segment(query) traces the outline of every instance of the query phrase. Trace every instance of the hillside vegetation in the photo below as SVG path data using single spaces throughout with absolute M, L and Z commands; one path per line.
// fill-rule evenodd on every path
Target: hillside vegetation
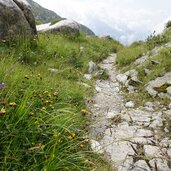
M 168 22 L 165 29 L 162 34 L 158 35 L 152 35 L 148 37 L 146 41 L 135 42 L 131 45 L 129 47 L 125 47 L 118 53 L 117 62 L 118 69 L 119 69 L 123 72 L 125 72 L 132 69 L 136 69 L 138 72 L 138 79 L 143 83 L 138 85 L 138 93 L 134 94 L 136 100 L 142 102 L 145 98 L 149 99 L 150 97 L 145 90 L 144 87 L 148 82 L 162 76 L 166 73 L 171 71 L 171 29 L 170 25 L 167 25 L 171 22 Z M 138 64 L 135 62 L 142 59 L 142 60 L 143 61 Z M 143 58 L 145 59 L 147 60 L 143 60 Z M 129 98 L 132 99 L 133 97 Z
M 86 115 L 88 112 L 85 107 L 85 99 L 91 94 L 92 90 L 79 83 L 93 84 L 84 79 L 83 75 L 88 69 L 87 63 L 91 60 L 98 62 L 105 58 L 109 53 L 117 51 L 121 46 L 118 42 L 114 41 L 100 39 L 93 37 L 86 38 L 83 34 L 77 39 L 72 39 L 58 35 L 42 35 L 31 42 L 21 39 L 16 42 L 11 43 L 7 42 L 1 42 L 0 47 L 0 94 L 1 98 L 0 105 L 0 170 L 4 170 L 41 171 L 39 170 L 50 171 L 62 170 L 75 171 L 92 170 L 96 168 L 96 162 L 98 162 L 98 158 L 94 156 L 89 147 L 88 140 L 86 136 Z

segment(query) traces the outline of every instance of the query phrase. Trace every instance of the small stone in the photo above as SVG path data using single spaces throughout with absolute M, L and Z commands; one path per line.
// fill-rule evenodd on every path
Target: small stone
M 125 85 L 126 82 L 128 78 L 128 76 L 124 74 L 119 74 L 119 76 L 118 74 L 116 78 L 117 80 L 118 81 L 124 85 Z
M 167 151 L 167 155 L 171 158 L 171 149 L 170 147 Z
M 160 64 L 160 62 L 156 60 L 151 60 L 152 64 Z
M 49 68 L 48 71 L 50 71 L 52 73 L 58 73 L 58 69 L 53 68 Z
M 171 148 L 171 140 L 168 139 L 170 138 L 166 138 L 162 139 L 162 141 L 158 144 L 162 147 L 169 148 Z
M 166 93 L 162 93 L 164 92 L 158 94 L 158 96 L 162 99 L 166 99 L 170 98 L 170 95 Z
M 110 119 L 115 118 L 113 117 L 117 116 L 119 117 L 118 113 L 114 112 L 108 112 L 107 114 L 107 118 Z
M 91 61 L 88 63 L 89 67 L 89 74 L 92 74 L 97 72 L 97 68 L 96 64 L 92 61 Z
M 135 87 L 131 86 L 128 86 L 127 89 L 129 92 L 130 93 L 134 93 L 135 91 Z
M 88 80 L 91 80 L 92 77 L 91 74 L 84 74 L 84 78 Z
M 169 130 L 166 128 L 164 128 L 164 131 L 167 133 L 169 133 Z
M 154 106 L 155 105 L 151 102 L 147 102 L 143 105 L 146 107 L 148 107 L 153 108 Z
M 152 86 L 151 88 L 151 85 L 147 85 L 149 86 L 145 86 L 147 87 L 145 88 L 147 91 L 152 97 L 156 97 L 157 95 L 157 91 L 154 90 Z
M 171 86 L 166 89 L 167 90 L 167 94 L 171 96 Z
M 171 108 L 171 102 L 168 107 L 169 107 L 170 110 Z
M 97 86 L 95 86 L 95 88 L 97 92 L 101 92 L 101 88 Z
M 146 68 L 144 70 L 145 74 L 149 74 L 150 72 L 150 70 Z
M 163 121 L 160 117 L 156 117 L 154 121 L 151 123 L 149 127 L 154 128 L 154 129 L 160 127 L 164 126 L 163 125 Z
M 130 101 L 126 103 L 125 106 L 125 107 L 130 108 L 134 108 L 135 106 L 134 102 L 132 101 Z
M 147 164 L 146 161 L 142 160 L 137 161 L 134 165 L 134 168 L 130 171 L 151 171 L 151 170 Z
M 98 141 L 94 140 L 90 140 L 91 147 L 93 151 L 99 154 L 100 154 L 104 153 L 104 149 L 103 151 L 102 147 Z

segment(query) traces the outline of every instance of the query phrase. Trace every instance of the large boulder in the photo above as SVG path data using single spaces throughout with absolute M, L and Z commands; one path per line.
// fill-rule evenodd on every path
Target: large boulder
M 9 39 L 13 38 L 17 36 L 23 35 L 31 37 L 35 35 L 36 35 L 37 31 L 36 30 L 35 21 L 29 5 L 26 0 L 0 0 L 0 39 Z
M 66 20 L 59 21 L 59 22 L 53 25 L 49 25 L 49 24 L 44 25 L 44 27 L 42 26 L 38 26 L 37 29 L 39 32 L 43 32 L 58 33 L 62 33 L 62 34 L 74 37 L 79 35 L 80 33 L 80 24 L 79 24 L 76 22 L 75 21 L 66 19 Z

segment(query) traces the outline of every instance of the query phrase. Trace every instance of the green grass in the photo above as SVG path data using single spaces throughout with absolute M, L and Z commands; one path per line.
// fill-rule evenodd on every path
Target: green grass
M 136 42 L 138 43 L 133 43 L 131 46 L 123 48 L 122 50 L 118 52 L 117 59 L 116 61 L 119 67 L 122 68 L 123 66 L 125 66 L 123 67 L 128 66 L 137 59 L 141 57 L 142 56 L 147 52 L 147 50 L 146 46 L 144 42 Z
M 165 29 L 163 33 L 159 35 L 150 35 L 147 39 L 146 41 L 135 42 L 129 46 L 127 47 L 122 48 L 122 50 L 120 50 L 117 56 L 117 60 L 116 61 L 118 65 L 119 68 L 123 68 L 124 66 L 124 71 L 127 70 L 129 70 L 131 66 L 130 65 L 137 59 L 141 57 L 146 54 L 150 51 L 156 47 L 162 46 L 163 45 L 170 41 L 171 41 L 171 29 L 169 28 L 167 29 Z
M 1 43 L 0 48 L 0 112 L 0 170 L 4 170 L 47 171 L 73 171 L 94 170 L 97 166 L 98 158 L 94 159 L 93 154 L 89 146 L 88 139 L 86 138 L 86 118 L 81 110 L 86 108 L 85 103 L 86 97 L 91 95 L 92 90 L 78 84 L 78 82 L 84 82 L 92 84 L 84 79 L 83 75 L 88 69 L 87 65 L 89 61 L 99 62 L 105 58 L 110 52 L 117 51 L 120 46 L 119 42 L 102 40 L 93 37 L 87 38 L 82 35 L 78 38 L 74 39 L 70 39 L 59 35 L 48 35 L 39 35 L 38 39 L 31 42 L 22 40 L 12 43 Z M 47 70 L 51 68 L 59 69 L 57 73 L 52 73 Z

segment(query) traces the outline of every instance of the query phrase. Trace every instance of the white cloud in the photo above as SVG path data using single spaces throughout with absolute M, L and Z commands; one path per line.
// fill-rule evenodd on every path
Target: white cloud
M 45 7 L 50 9 L 54 11 L 63 17 L 73 19 L 81 23 L 86 25 L 92 29 L 96 34 L 109 34 L 114 37 L 125 43 L 130 43 L 136 40 L 143 39 L 152 32 L 156 29 L 161 30 L 164 24 L 170 16 L 171 6 L 171 1 L 167 0 L 149 0 L 132 0 L 88 0 L 45 0 L 34 0 L 39 3 Z

